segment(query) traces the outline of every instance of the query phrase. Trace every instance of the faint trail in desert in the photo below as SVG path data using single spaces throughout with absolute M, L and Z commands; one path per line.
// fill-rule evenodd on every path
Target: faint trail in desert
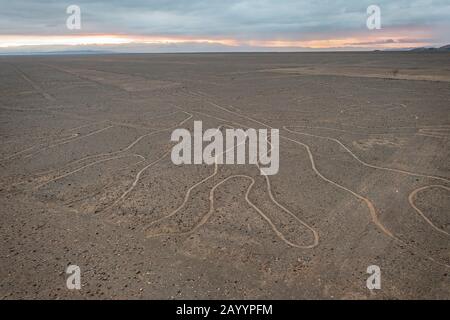
M 0 106 L 0 110 L 10 111 L 19 112 L 43 112 L 43 113 L 47 112 L 51 112 L 55 110 L 55 109 L 59 109 L 59 106 L 52 106 L 41 108 L 16 108 Z
M 424 127 L 418 128 L 420 127 L 391 127 L 387 128 L 387 130 L 410 129 L 419 129 L 419 133 L 405 132 L 392 131 L 384 132 L 373 132 L 369 133 L 365 132 L 360 132 L 348 130 L 337 128 L 333 128 L 321 126 L 302 126 L 296 125 L 298 126 L 287 126 L 285 127 L 295 128 L 314 129 L 318 129 L 347 133 L 353 135 L 368 135 L 366 136 L 377 135 L 410 135 L 414 134 L 419 135 L 422 130 L 430 130 Z M 366 129 L 369 130 L 369 128 Z
M 27 148 L 23 150 L 10 155 L 2 159 L 0 159 L 0 161 L 5 161 L 14 158 L 23 154 L 36 148 L 40 147 L 44 147 L 44 148 L 41 149 L 35 152 L 36 153 L 45 148 L 45 143 L 40 143 L 33 146 Z M 57 143 L 61 143 L 66 141 L 70 142 L 73 138 L 75 138 L 79 136 L 78 132 L 77 134 L 72 134 L 68 137 L 59 139 L 52 142 L 53 144 Z M 26 158 L 29 156 L 25 157 Z
M 115 157 L 113 157 L 96 161 L 81 167 L 67 173 L 54 178 L 39 185 L 34 188 L 34 190 L 37 190 L 53 182 L 55 182 L 61 179 L 74 174 L 82 170 L 95 165 L 101 163 L 127 157 L 139 157 L 145 159 L 143 156 L 135 154 L 132 154 L 128 155 L 121 156 Z
M 450 128 L 421 128 L 417 134 L 418 135 L 442 139 L 449 139 L 450 137 Z
M 173 115 L 180 112 L 180 111 L 177 110 L 169 113 L 167 113 L 157 116 L 153 117 L 147 120 L 150 121 L 156 119 L 167 117 L 171 115 Z M 142 115 L 146 114 L 153 113 L 153 111 L 150 111 L 142 113 Z
M 32 150 L 38 146 L 39 145 L 34 145 L 36 146 L 32 146 L 23 150 L 10 155 L 4 158 L 0 159 L 0 161 L 5 161 L 16 157 L 22 154 Z
M 439 232 L 444 234 L 448 236 L 450 236 L 450 234 L 444 230 L 438 227 L 424 214 L 422 210 L 421 210 L 415 205 L 414 201 L 416 197 L 417 194 L 422 191 L 431 188 L 440 188 L 445 190 L 450 191 L 450 188 L 446 186 L 440 185 L 428 185 L 430 186 L 425 186 L 414 190 L 414 191 L 409 194 L 408 200 L 410 204 L 421 217 L 433 228 Z
M 175 125 L 170 127 L 148 133 L 143 135 L 139 137 L 130 144 L 124 149 L 113 152 L 106 153 L 89 156 L 70 162 L 61 168 L 56 169 L 48 171 L 38 176 L 37 178 L 47 175 L 53 172 L 61 170 L 63 168 L 86 160 L 93 159 L 105 156 L 109 156 L 118 155 L 125 152 L 129 150 L 140 141 L 144 138 L 162 132 L 175 128 L 181 125 L 190 120 L 194 116 L 191 114 L 186 112 L 182 112 L 189 116 Z M 85 168 L 92 166 L 96 164 L 124 157 L 133 156 L 139 157 L 144 160 L 139 162 L 132 165 L 137 165 L 145 161 L 145 157 L 139 154 L 130 155 L 115 157 L 99 160 L 89 164 L 87 164 L 68 173 L 46 182 L 38 186 L 37 188 L 44 186 L 49 183 L 80 171 Z M 119 169 L 120 171 L 131 166 L 127 166 Z M 26 182 L 20 182 L 13 185 L 20 185 Z M 106 209 L 102 210 L 103 211 L 109 208 L 108 206 Z M 78 129 L 74 128 L 70 130 Z M 131 190 L 127 191 L 131 193 Z
M 79 136 L 74 139 L 66 141 L 58 142 L 48 146 L 48 148 L 52 148 L 57 146 L 62 145 L 82 139 L 86 138 L 107 130 L 114 127 L 113 125 L 110 125 L 108 126 L 98 130 L 96 130 L 88 134 L 81 136 Z
M 415 135 L 421 136 L 434 138 L 441 139 L 448 139 L 448 137 L 439 135 L 428 134 L 422 133 L 418 133 Z
M 98 121 L 86 124 L 84 124 L 74 128 L 68 129 L 68 131 L 73 131 L 81 129 L 95 125 L 100 124 L 107 122 L 111 122 L 108 120 L 101 120 L 103 121 Z
M 416 129 L 421 128 L 426 129 L 441 128 L 445 129 L 446 128 L 450 129 L 450 124 L 437 124 L 433 125 L 429 125 L 413 126 L 403 126 L 391 127 L 387 129 Z M 386 128 L 378 127 L 369 127 L 354 125 L 350 126 L 354 128 L 365 129 L 384 129 Z M 349 126 L 351 125 L 346 125 Z
M 448 139 L 450 136 L 450 128 L 444 128 L 437 126 L 436 128 L 423 126 L 419 127 L 393 127 L 387 128 L 388 130 L 409 129 L 418 129 L 417 133 L 407 132 L 390 131 L 388 132 L 377 132 L 369 133 L 357 132 L 343 129 L 326 127 L 320 126 L 286 126 L 284 127 L 291 128 L 320 129 L 346 133 L 354 135 L 380 136 L 383 135 L 412 135 L 423 136 L 442 139 Z
M 99 154 L 87 156 L 77 160 L 72 161 L 64 165 L 63 167 L 43 172 L 36 174 L 40 177 L 49 174 L 53 172 L 58 171 L 65 167 L 79 163 L 84 161 L 101 157 L 111 156 L 120 154 L 129 150 L 140 141 L 144 138 L 161 132 L 169 130 L 181 125 L 193 117 L 190 113 L 185 113 L 189 116 L 176 125 L 171 127 L 151 132 L 143 135 L 139 137 L 126 147 L 123 149 L 117 151 Z M 19 185 L 25 182 L 20 182 L 14 185 Z M 74 128 L 70 130 L 77 129 Z M 142 157 L 142 155 L 138 155 Z M 133 164 L 136 165 L 138 164 Z
M 299 141 L 280 135 L 280 138 L 287 140 L 302 146 L 306 149 L 310 160 L 311 166 L 314 172 L 323 180 L 351 194 L 361 201 L 365 202 L 369 210 L 372 222 L 386 235 L 394 240 L 407 247 L 411 250 L 432 261 L 438 264 L 447 268 L 450 268 L 450 265 L 444 262 L 439 261 L 418 249 L 411 246 L 399 238 L 394 235 L 390 230 L 383 225 L 379 219 L 375 208 L 371 201 L 367 198 L 363 196 L 358 194 L 350 189 L 335 182 L 327 178 L 318 171 L 315 164 L 314 158 L 310 149 L 309 146 Z M 254 122 L 262 125 L 269 128 L 273 128 L 273 127 L 258 120 L 236 112 L 227 109 L 210 101 L 207 101 L 208 103 L 217 108 L 227 112 L 247 119 Z M 438 177 L 440 180 L 444 179 Z
M 16 71 L 18 72 L 21 77 L 25 80 L 32 86 L 34 90 L 41 94 L 43 97 L 49 101 L 55 101 L 55 98 L 51 95 L 45 91 L 36 83 L 27 76 L 21 69 L 16 66 L 11 64 Z
M 329 137 L 310 134 L 292 130 L 285 126 L 283 126 L 283 129 L 291 133 L 297 134 L 314 137 L 324 139 L 335 142 L 343 148 L 356 160 L 363 165 L 370 168 L 389 171 L 405 174 L 406 175 L 422 177 L 433 179 L 442 180 L 440 181 L 450 182 L 448 179 L 440 177 L 412 172 L 404 170 L 379 166 L 370 164 L 362 160 L 357 156 L 339 140 L 334 138 Z M 296 127 L 291 127 L 294 128 Z
M 104 190 L 105 189 L 109 188 L 110 186 L 114 184 L 115 181 L 112 181 L 107 184 L 101 189 L 91 194 L 89 194 L 81 198 L 71 200 L 64 203 L 65 206 L 69 206 L 69 207 L 76 203 L 84 201 L 90 199 L 94 198 L 96 196 L 101 194 Z M 76 210 L 78 211 L 79 210 L 75 209 Z
M 81 135 L 79 133 L 76 133 L 72 134 L 68 137 L 59 139 L 52 142 L 50 146 L 45 147 L 35 152 L 37 153 L 41 151 L 51 147 L 52 145 L 54 146 L 75 140 L 74 138 L 78 137 Z M 0 161 L 6 160 L 27 152 L 33 149 L 41 146 L 45 146 L 45 143 L 40 143 L 38 144 L 33 146 L 19 152 L 13 154 L 3 159 L 0 159 Z M 69 129 L 67 131 L 71 132 L 72 131 L 78 130 L 96 124 L 104 123 L 105 122 L 109 122 L 106 120 L 104 121 L 96 122 L 84 125 Z M 59 169 L 55 169 L 48 172 L 52 172 L 57 170 Z M 102 129 L 101 130 L 101 131 L 106 130 L 106 128 Z M 33 155 L 33 154 L 26 157 L 24 158 L 26 158 Z M 82 136 L 84 137 L 88 136 L 87 134 L 86 136 Z
M 113 127 L 113 125 L 111 125 L 106 127 L 92 132 L 88 134 L 82 136 L 78 136 L 75 138 L 68 140 L 63 141 L 56 143 L 50 145 L 40 149 L 33 153 L 24 157 L 24 159 L 28 159 L 31 158 L 41 152 L 58 146 L 63 145 L 80 140 L 99 133 L 109 129 Z
M 124 152 L 130 149 L 140 141 L 144 138 L 158 133 L 170 130 L 183 124 L 192 118 L 193 116 L 192 114 L 185 112 L 189 116 L 177 124 L 168 128 L 163 129 L 148 133 L 139 137 L 124 149 L 118 151 L 107 153 L 90 156 L 77 160 L 66 165 L 77 163 L 85 160 L 108 155 L 116 155 Z M 126 157 L 133 156 L 137 156 L 145 160 L 146 159 L 142 155 L 134 154 L 129 155 L 120 156 L 99 160 L 76 169 L 66 174 L 59 176 L 36 187 L 35 189 L 38 189 L 52 182 L 56 181 L 80 171 L 88 167 L 104 162 Z M 146 166 L 138 172 L 133 183 L 130 188 L 125 191 L 112 205 L 102 210 L 104 211 L 115 205 L 124 198 L 125 198 L 127 194 L 131 192 L 137 184 L 143 172 L 157 163 L 167 156 L 170 152 L 169 150 L 161 157 L 155 161 Z
M 177 124 L 173 126 L 166 128 L 158 130 L 142 135 L 136 139 L 126 147 L 117 151 L 92 155 L 76 160 L 67 164 L 68 165 L 80 162 L 86 160 L 99 157 L 106 156 L 115 155 L 129 150 L 133 147 L 143 139 L 150 136 L 163 132 L 173 129 L 183 124 L 192 118 L 193 116 L 192 114 L 185 112 L 188 116 L 188 117 Z
M 57 66 L 44 63 L 40 63 L 40 65 L 48 67 L 58 71 L 66 73 L 76 77 L 77 78 L 84 81 L 88 81 L 104 87 L 109 87 L 114 89 L 115 90 L 121 90 L 126 91 L 124 90 L 119 87 L 105 84 L 100 81 L 95 80 L 79 74 L 73 71 L 62 68 Z
M 129 150 L 140 141 L 144 138 L 155 134 L 175 128 L 177 126 L 181 125 L 187 121 L 192 118 L 192 115 L 188 113 L 185 114 L 188 114 L 188 118 L 185 119 L 176 125 L 171 127 L 151 132 L 143 135 L 134 140 L 133 142 L 126 147 L 122 149 L 116 151 L 105 153 L 87 156 L 80 159 L 69 162 L 63 166 L 68 166 L 82 162 L 86 160 L 92 159 L 100 157 L 116 155 L 124 152 Z M 48 174 L 50 173 L 61 169 L 55 169 L 48 171 L 39 174 L 42 175 Z M 73 130 L 76 128 L 72 129 Z
M 378 126 L 368 127 L 353 125 L 341 124 L 337 123 L 339 125 L 357 129 L 372 130 L 380 129 L 383 130 L 391 130 L 406 129 L 433 130 L 435 129 L 439 131 L 446 131 L 450 130 L 450 124 L 446 125 L 446 124 L 427 125 L 413 126 L 409 126 L 383 127 L 376 127 Z M 375 133 L 357 132 L 345 129 L 325 127 L 323 126 L 299 126 L 287 126 L 290 127 L 299 127 L 313 129 L 324 129 L 333 131 L 337 131 L 344 132 L 357 135 L 382 134 L 387 134 L 398 133 L 393 131 L 391 132 Z

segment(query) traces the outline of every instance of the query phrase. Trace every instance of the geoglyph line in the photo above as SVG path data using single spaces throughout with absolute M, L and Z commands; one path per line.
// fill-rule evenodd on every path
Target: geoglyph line
M 115 155 L 129 150 L 133 147 L 143 139 L 149 136 L 150 136 L 163 132 L 167 131 L 183 124 L 192 118 L 193 116 L 192 114 L 185 112 L 189 116 L 188 117 L 177 124 L 168 128 L 158 130 L 142 135 L 136 139 L 126 147 L 120 150 L 112 152 L 93 155 L 82 158 L 69 163 L 68 165 L 80 162 L 86 160 L 99 157 L 111 155 Z
M 46 150 L 51 149 L 58 146 L 63 145 L 76 141 L 80 140 L 99 133 L 109 129 L 113 127 L 113 125 L 111 125 L 104 128 L 97 130 L 85 135 L 81 136 L 77 136 L 76 138 L 64 141 L 50 145 L 46 147 L 42 148 L 31 154 L 24 157 L 24 159 L 27 159 L 32 157 L 41 152 Z
M 421 210 L 415 205 L 414 201 L 416 197 L 417 194 L 422 191 L 431 188 L 441 188 L 445 190 L 450 191 L 450 188 L 442 185 L 428 185 L 430 186 L 425 186 L 414 190 L 414 191 L 409 194 L 408 200 L 410 204 L 413 208 L 430 226 L 439 232 L 444 234 L 448 236 L 450 236 L 450 234 L 444 230 L 438 227 L 424 214 L 422 210 Z
M 320 178 L 329 183 L 351 194 L 360 200 L 364 201 L 369 209 L 372 221 L 384 234 L 398 242 L 407 247 L 411 250 L 432 261 L 438 264 L 447 268 L 450 268 L 450 265 L 444 262 L 439 261 L 418 249 L 411 246 L 396 236 L 380 222 L 379 218 L 374 206 L 370 200 L 343 186 L 329 179 L 324 176 L 317 170 L 313 156 L 309 146 L 303 143 L 291 138 L 285 137 L 280 135 L 281 138 L 292 142 L 302 146 L 306 149 L 310 160 L 311 166 L 313 170 Z M 227 112 L 247 119 L 254 122 L 262 125 L 266 127 L 273 128 L 273 127 L 258 120 L 236 112 L 227 109 L 210 101 L 207 101 L 208 103 L 217 108 Z M 447 181 L 445 178 L 435 177 L 441 180 L 443 179 Z M 408 173 L 414 175 L 414 174 L 407 172 Z
M 0 161 L 5 161 L 14 158 L 18 156 L 34 149 L 38 147 L 42 147 L 42 148 L 31 154 L 24 157 L 25 159 L 30 157 L 37 153 L 38 153 L 51 147 L 52 146 L 44 146 L 47 144 L 43 143 L 39 143 L 35 145 L 18 152 L 17 152 L 6 157 L 7 158 L 0 159 Z M 75 140 L 74 138 L 80 137 L 80 134 L 76 133 L 72 133 L 69 137 L 59 139 L 52 142 L 51 142 L 53 146 L 68 143 Z M 70 129 L 67 131 L 71 131 L 74 129 Z
M 131 186 L 117 199 L 110 205 L 100 211 L 103 212 L 113 207 L 118 203 L 124 199 L 136 186 L 139 181 L 141 176 L 146 170 L 160 162 L 163 159 L 171 152 L 167 151 L 159 158 L 154 161 L 143 168 L 137 173 Z M 150 136 L 157 133 L 166 131 L 174 128 L 183 124 L 192 118 L 193 116 L 191 113 L 184 112 L 189 116 L 176 125 L 170 127 L 146 134 L 138 138 L 126 148 L 112 153 L 106 153 L 110 155 L 121 153 L 126 151 L 130 149 L 137 143 L 145 137 Z M 89 158 L 101 156 L 106 154 L 100 154 L 102 155 L 97 155 L 86 157 L 77 161 L 85 160 Z
M 343 148 L 356 160 L 363 165 L 370 168 L 389 171 L 405 174 L 406 175 L 422 177 L 433 179 L 442 180 L 440 181 L 450 182 L 450 180 L 441 177 L 412 172 L 404 170 L 398 169 L 379 166 L 373 165 L 366 162 L 362 160 L 357 156 L 348 148 L 340 141 L 337 139 L 324 136 L 315 135 L 292 130 L 285 126 L 282 128 L 291 133 L 297 134 L 314 137 L 324 139 L 335 142 Z
M 172 129 L 183 124 L 189 120 L 194 116 L 188 113 L 184 112 L 189 116 L 177 124 L 168 128 L 163 129 L 148 133 L 139 137 L 124 149 L 114 152 L 107 153 L 89 156 L 83 158 L 69 163 L 64 166 L 72 165 L 86 160 L 110 155 L 117 155 L 129 150 L 140 141 L 144 138 L 152 135 Z M 128 155 L 104 159 L 92 162 L 63 175 L 57 177 L 38 186 L 33 189 L 38 189 L 52 182 L 73 174 L 93 165 L 115 159 L 132 156 L 139 157 L 144 160 L 138 162 L 132 165 L 137 165 L 145 161 L 145 157 L 141 155 L 137 154 L 131 154 L 133 155 Z M 47 175 L 53 172 L 62 169 L 57 169 L 45 172 L 43 175 Z M 140 172 L 137 177 L 138 178 L 150 165 Z M 163 157 L 157 160 L 162 160 Z M 130 167 L 129 165 L 125 168 Z M 105 130 L 105 128 L 101 130 Z M 74 140 L 68 141 L 70 142 Z M 122 168 L 118 170 L 122 170 Z M 130 192 L 131 190 L 127 191 Z
M 64 166 L 69 166 L 78 163 L 82 162 L 86 160 L 102 157 L 106 156 L 110 156 L 119 154 L 129 150 L 144 138 L 152 135 L 161 132 L 174 128 L 175 126 L 168 128 L 150 132 L 139 137 L 126 147 L 123 149 L 116 151 L 103 153 L 87 156 L 83 158 L 69 162 Z M 180 125 L 184 123 L 191 118 L 192 118 L 192 114 L 187 114 L 190 116 L 182 121 L 177 125 Z M 47 174 L 61 169 L 55 169 L 53 170 L 47 171 L 42 174 Z
M 74 174 L 82 170 L 95 165 L 101 163 L 118 159 L 128 157 L 139 157 L 145 159 L 143 156 L 135 154 L 129 154 L 131 155 L 126 155 L 122 156 L 114 157 L 109 158 L 96 161 L 76 169 L 67 173 L 54 178 L 39 185 L 33 189 L 37 190 L 53 182 L 55 182 L 59 180 Z
M 2 159 L 0 159 L 0 161 L 5 161 L 16 157 L 22 154 L 32 150 L 40 146 L 44 146 L 45 144 L 46 143 L 41 143 L 30 147 L 23 150 L 10 155 Z M 80 135 L 78 134 L 73 134 L 69 136 L 70 137 L 59 139 L 60 140 L 56 140 L 52 143 L 55 143 L 72 139 Z
M 133 182 L 129 188 L 124 192 L 123 192 L 121 196 L 115 200 L 112 204 L 101 210 L 100 213 L 110 209 L 116 205 L 121 201 L 125 199 L 125 198 L 137 185 L 139 181 L 141 176 L 146 170 L 160 162 L 162 160 L 169 155 L 170 151 L 166 151 L 163 155 L 140 170 L 136 175 Z
M 185 119 L 176 125 L 169 128 L 159 130 L 148 133 L 143 135 L 139 137 L 126 147 L 123 149 L 117 151 L 99 154 L 87 156 L 77 160 L 69 162 L 63 166 L 65 167 L 79 163 L 84 161 L 101 157 L 108 156 L 117 155 L 129 150 L 140 141 L 144 138 L 158 133 L 172 129 L 177 126 L 181 125 L 193 117 L 192 116 L 191 114 L 187 113 L 189 117 Z M 40 174 L 39 173 L 40 176 L 49 174 L 56 171 L 61 170 L 59 169 L 52 169 L 54 170 L 47 171 Z M 139 155 L 142 157 L 144 156 Z
M 244 177 L 251 180 L 251 183 L 246 192 L 245 199 L 262 217 L 270 226 L 277 236 L 289 246 L 304 249 L 310 249 L 316 247 L 319 243 L 319 236 L 316 230 L 300 219 L 293 213 L 277 201 L 273 195 L 271 188 L 270 180 L 267 175 L 265 177 L 270 199 L 282 210 L 287 213 L 301 224 L 310 230 L 314 236 L 314 240 L 313 244 L 305 246 L 299 245 L 287 240 L 284 236 L 276 227 L 270 218 L 266 215 L 254 204 L 250 200 L 248 196 L 255 182 L 253 178 L 247 175 L 234 175 L 224 179 L 212 187 L 209 195 L 210 209 L 200 220 L 195 226 L 188 231 L 172 233 L 178 235 L 189 234 L 194 232 L 208 221 L 214 211 L 214 193 L 217 188 L 225 182 L 232 178 L 239 177 Z M 217 175 L 218 171 L 217 160 L 214 165 L 214 172 L 205 178 L 191 186 L 186 192 L 183 202 L 172 212 L 152 222 L 146 229 L 147 231 L 154 225 L 173 216 L 183 208 L 189 200 L 191 191 L 195 188 Z M 156 237 L 168 234 L 166 233 L 160 233 L 158 234 L 147 235 L 150 237 Z M 216 159 L 220 155 L 228 151 L 228 149 L 216 155 Z M 220 130 L 221 126 L 216 130 Z M 260 169 L 259 163 L 257 166 Z
M 50 101 L 55 101 L 55 98 L 51 95 L 45 91 L 38 85 L 27 76 L 21 69 L 14 65 L 12 65 L 15 70 L 20 74 L 22 78 L 28 82 L 33 88 L 33 89 L 39 93 L 46 99 Z
M 292 242 L 287 239 L 277 228 L 270 218 L 262 211 L 249 199 L 249 195 L 256 180 L 250 176 L 246 175 L 232 175 L 222 180 L 213 186 L 209 193 L 209 198 L 210 206 L 209 210 L 200 220 L 194 227 L 187 231 L 183 232 L 174 232 L 169 234 L 182 235 L 187 235 L 191 234 L 196 231 L 206 223 L 210 218 L 213 214 L 215 210 L 214 205 L 214 195 L 217 188 L 229 180 L 236 178 L 244 178 L 250 180 L 251 182 L 246 191 L 245 195 L 245 199 L 248 204 L 264 219 L 273 231 L 279 238 L 289 246 L 302 249 L 309 249 L 313 248 L 318 245 L 318 238 L 315 237 L 314 243 L 312 245 L 304 246 L 299 245 Z M 169 233 L 160 233 L 158 234 L 147 234 L 147 237 L 150 238 L 162 236 L 167 236 Z

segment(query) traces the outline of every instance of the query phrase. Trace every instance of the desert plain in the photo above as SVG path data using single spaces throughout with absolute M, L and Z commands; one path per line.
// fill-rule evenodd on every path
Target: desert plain
M 82 55 L 0 56 L 0 299 L 450 299 L 450 57 L 448 53 L 381 52 L 345 53 L 120 54 Z M 280 134 L 279 173 L 271 176 L 261 175 L 256 165 L 174 165 L 171 160 L 171 134 L 177 127 L 192 130 L 194 121 L 202 121 L 204 128 L 277 128 Z M 66 269 L 70 265 L 80 266 L 82 290 L 68 290 Z M 377 265 L 381 271 L 381 289 L 367 289 L 368 266 Z

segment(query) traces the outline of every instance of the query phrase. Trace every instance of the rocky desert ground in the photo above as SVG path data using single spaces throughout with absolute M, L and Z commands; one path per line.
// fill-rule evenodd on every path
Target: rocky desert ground
M 375 52 L 369 53 L 148 54 L 0 56 L 0 297 L 4 299 L 392 299 L 450 299 L 450 144 L 450 61 L 448 53 Z M 173 165 L 170 156 L 172 131 L 177 128 L 192 130 L 195 120 L 201 120 L 204 127 L 277 128 L 280 133 L 280 167 L 277 175 L 262 176 L 256 165 Z M 70 265 L 80 266 L 82 290 L 68 290 L 66 269 Z M 369 290 L 366 285 L 367 268 L 373 264 L 381 269 L 381 289 Z

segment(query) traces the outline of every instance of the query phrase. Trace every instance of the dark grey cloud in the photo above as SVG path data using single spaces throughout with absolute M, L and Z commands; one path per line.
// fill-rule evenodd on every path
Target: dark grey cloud
M 411 34 L 411 38 L 425 38 L 431 43 L 442 44 L 450 42 L 450 35 L 447 30 L 450 29 L 450 0 L 444 0 L 299 0 L 108 0 L 0 0 L 0 35 L 68 35 L 107 34 L 179 37 L 217 39 L 231 38 L 239 41 L 256 40 L 294 40 L 303 41 L 341 37 L 342 38 L 358 35 L 360 39 L 369 38 L 360 42 L 361 45 L 402 43 L 402 39 L 392 40 L 393 33 L 400 32 L 405 37 L 409 30 L 424 30 L 424 34 Z M 379 34 L 387 33 L 384 40 L 369 39 L 374 34 L 366 28 L 366 8 L 373 3 L 381 8 L 382 28 Z M 82 30 L 71 31 L 66 28 L 66 8 L 73 4 L 80 6 L 82 14 Z
M 420 26 L 428 26 L 438 24 L 447 24 L 450 16 L 450 0 L 338 0 L 334 1 L 272 0 L 133 0 L 124 1 L 114 0 L 107 1 L 93 0 L 54 1 L 48 0 L 20 0 L 8 1 L 2 0 L 0 7 L 0 34 L 66 34 L 65 21 L 67 17 L 65 10 L 69 4 L 78 4 L 82 10 L 83 26 L 82 33 L 122 33 L 126 34 L 161 35 L 214 36 L 220 37 L 227 36 L 241 38 L 258 38 L 275 37 L 297 38 L 303 34 L 356 30 L 365 28 L 366 9 L 368 5 L 375 4 L 381 7 L 383 27 Z

